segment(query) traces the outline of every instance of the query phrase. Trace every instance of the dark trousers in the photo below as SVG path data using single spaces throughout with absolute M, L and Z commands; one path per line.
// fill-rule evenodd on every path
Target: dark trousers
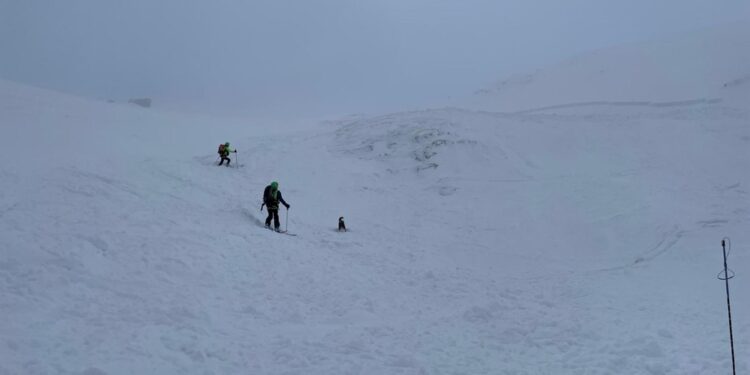
M 278 212 L 278 208 L 267 208 L 268 213 L 268 217 L 266 218 L 265 225 L 270 227 L 271 221 L 273 219 L 275 228 L 278 229 L 280 228 L 280 222 Z
M 222 156 L 219 165 L 220 167 L 226 159 L 227 163 L 227 166 L 229 166 L 229 165 L 231 161 L 232 160 L 225 156 Z

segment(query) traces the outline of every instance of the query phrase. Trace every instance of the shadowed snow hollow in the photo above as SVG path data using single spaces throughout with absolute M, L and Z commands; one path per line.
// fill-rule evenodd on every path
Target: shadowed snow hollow
M 335 145 L 331 150 L 345 156 L 381 162 L 387 171 L 392 174 L 406 173 L 415 174 L 432 169 L 442 169 L 429 175 L 455 175 L 467 167 L 476 168 L 508 168 L 507 174 L 518 174 L 509 163 L 501 163 L 501 159 L 505 156 L 504 151 L 478 139 L 479 132 L 465 123 L 462 111 L 442 110 L 438 111 L 422 111 L 388 115 L 351 121 L 336 122 Z

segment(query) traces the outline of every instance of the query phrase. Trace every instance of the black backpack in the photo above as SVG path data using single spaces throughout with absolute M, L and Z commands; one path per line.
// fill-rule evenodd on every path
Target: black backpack
M 263 195 L 263 202 L 267 205 L 270 203 L 272 203 L 271 191 L 271 187 L 269 184 L 265 189 Z

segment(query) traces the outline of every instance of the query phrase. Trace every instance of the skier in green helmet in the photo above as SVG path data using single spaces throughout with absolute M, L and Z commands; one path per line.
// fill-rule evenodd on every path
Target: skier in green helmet
M 279 203 L 282 203 L 288 210 L 290 206 L 283 198 L 278 186 L 278 182 L 274 181 L 265 188 L 263 196 L 263 205 L 266 206 L 268 213 L 265 223 L 266 228 L 270 228 L 272 219 L 274 223 L 274 229 L 278 232 L 280 229 L 280 222 L 278 214 Z
M 229 167 L 231 160 L 232 159 L 228 158 L 229 153 L 237 153 L 237 150 L 233 150 L 230 148 L 230 144 L 231 143 L 227 142 L 223 144 L 220 144 L 218 149 L 218 153 L 221 158 L 221 162 L 217 165 L 220 166 L 224 163 L 225 159 L 227 162 L 226 166 Z

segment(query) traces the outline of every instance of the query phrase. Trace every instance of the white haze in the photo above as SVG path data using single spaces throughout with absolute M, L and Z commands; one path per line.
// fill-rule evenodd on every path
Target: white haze
M 135 96 L 153 96 L 157 105 L 202 112 L 291 115 L 393 110 L 440 104 L 508 75 L 545 66 L 584 51 L 722 24 L 750 16 L 750 5 L 745 0 L 702 1 L 695 0 L 635 1 L 549 0 L 527 2 L 483 0 L 441 1 L 417 0 L 348 1 L 340 0 L 304 1 L 275 0 L 261 1 L 222 0 L 218 1 L 144 0 L 118 1 L 86 0 L 64 1 L 42 0 L 0 1 L 0 77 L 82 95 L 120 101 Z

